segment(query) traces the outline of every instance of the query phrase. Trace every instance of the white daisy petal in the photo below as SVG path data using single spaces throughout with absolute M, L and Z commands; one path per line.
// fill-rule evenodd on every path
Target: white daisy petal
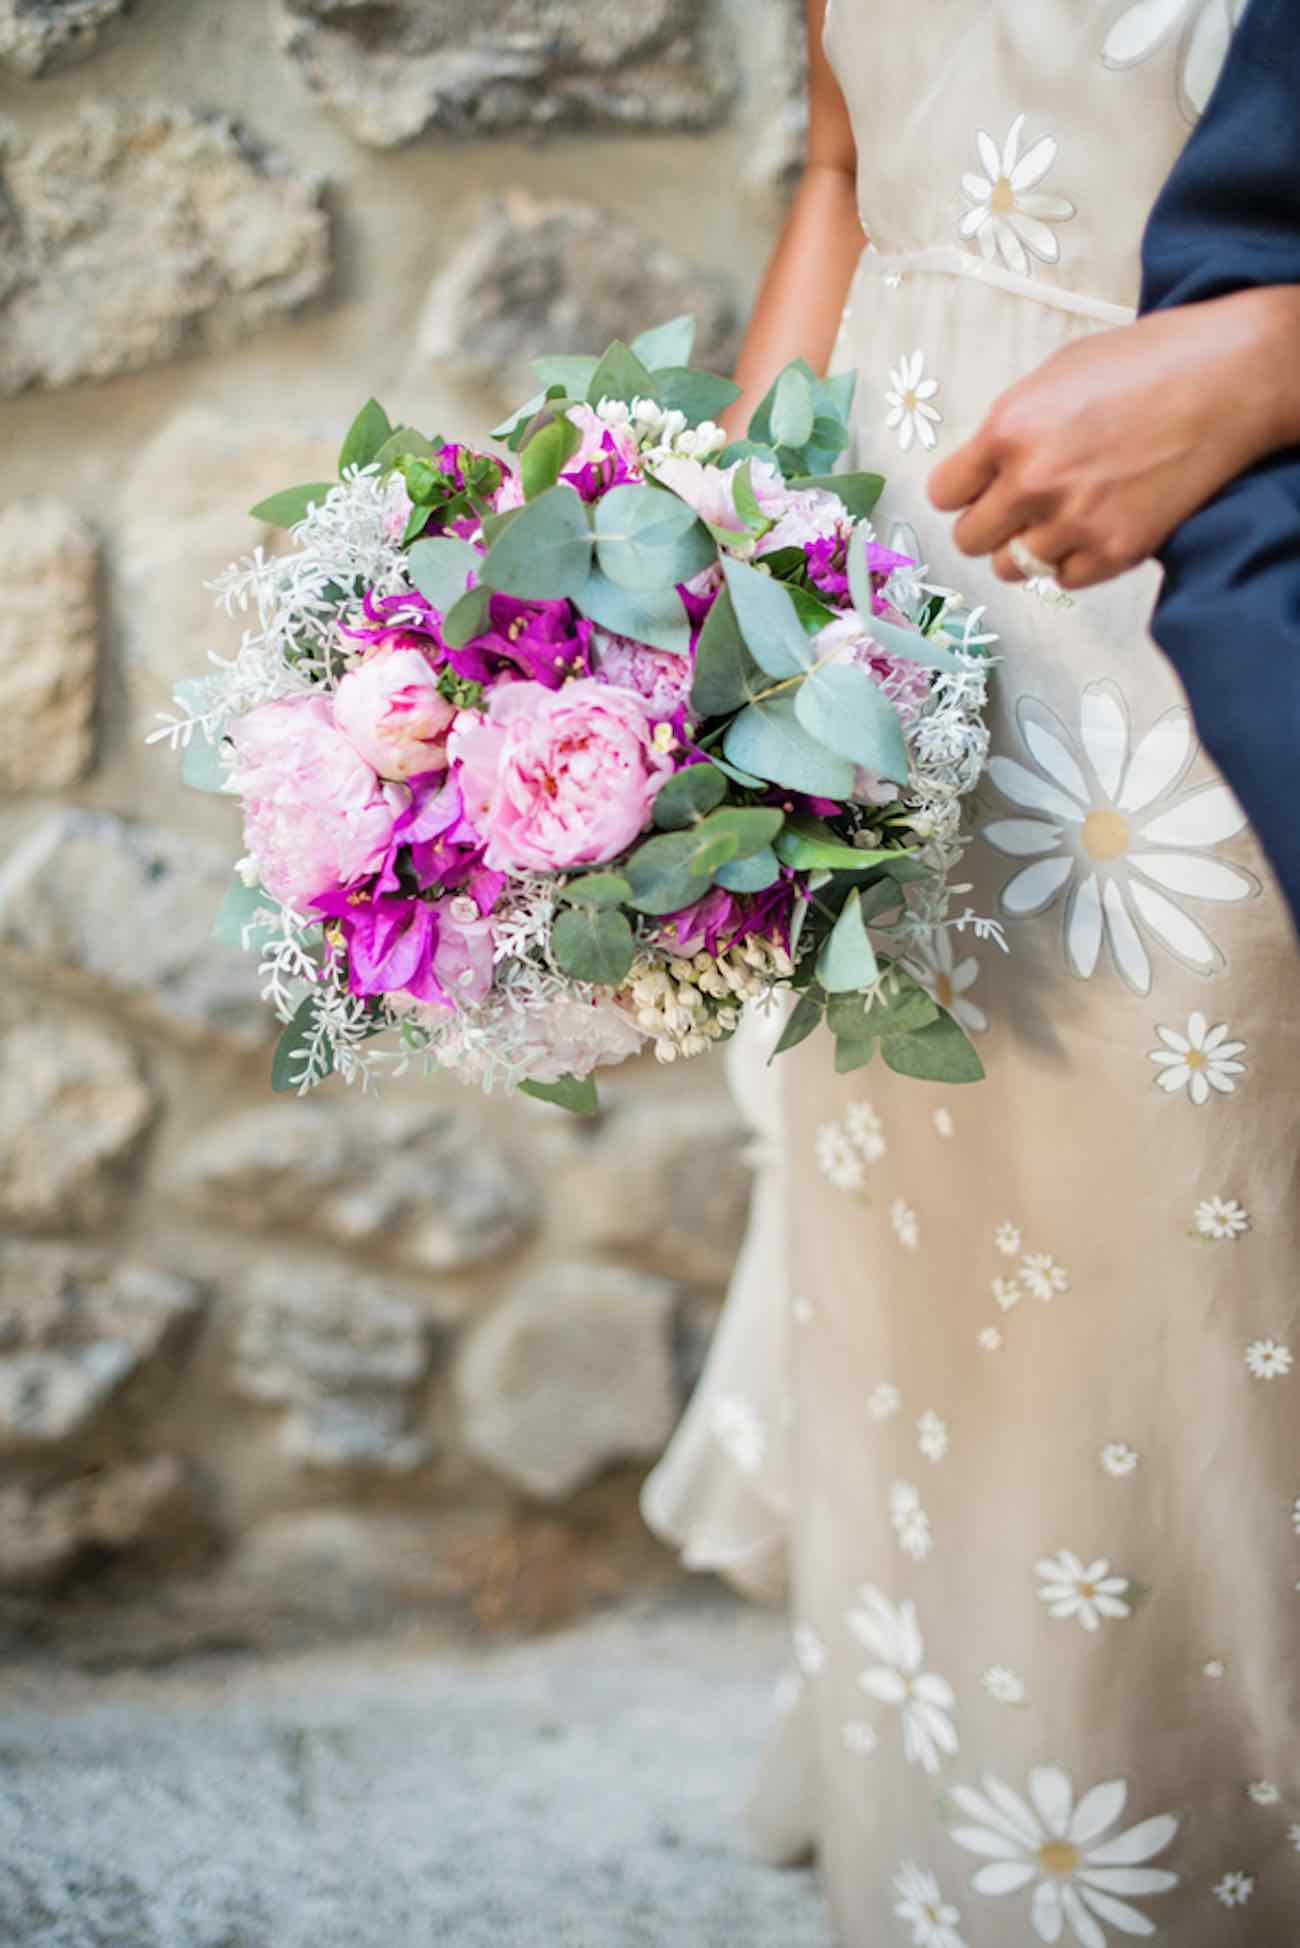
M 1012 189 L 1017 192 L 1033 190 L 1050 170 L 1058 151 L 1058 144 L 1052 136 L 1043 136 L 1016 162 L 1006 170 Z M 1016 125 L 1017 132 L 1023 121 L 1023 116 Z
M 1024 713 L 1021 722 L 1022 735 L 1026 746 L 1045 772 L 1076 799 L 1085 805 L 1089 804 L 1091 793 L 1079 765 L 1064 739 L 1046 726 Z
M 1129 892 L 1140 917 L 1163 944 L 1197 970 L 1207 971 L 1221 964 L 1222 955 L 1200 925 L 1161 893 L 1136 879 L 1130 883 Z
M 1198 854 L 1139 852 L 1132 855 L 1133 868 L 1169 891 L 1192 897 L 1221 902 L 1234 902 L 1250 897 L 1258 888 L 1252 876 L 1225 862 Z
M 1039 1940 L 1049 1943 L 1060 1941 L 1064 1924 L 1064 1914 L 1061 1890 L 1055 1881 L 1041 1880 L 1035 1889 L 1031 1905 L 1031 1919 L 1034 1931 Z
M 1193 20 L 1184 55 L 1181 77 L 1181 92 L 1184 98 L 1184 111 L 1190 119 L 1197 119 L 1204 113 L 1225 60 L 1233 24 L 1226 7 L 1213 6 L 1204 7 Z
M 1157 1856 L 1170 1844 L 1178 1829 L 1178 1819 L 1172 1815 L 1161 1815 L 1146 1820 L 1106 1843 L 1089 1849 L 1087 1863 L 1089 1867 L 1139 1864 Z
M 1001 156 L 991 136 L 985 130 L 979 130 L 976 136 L 976 143 L 981 163 L 991 184 L 995 184 L 1000 180 L 1002 173 Z
M 962 174 L 961 183 L 964 193 L 976 202 L 987 204 L 992 197 L 993 183 L 983 176 L 970 172 Z
M 1104 1893 L 1096 1891 L 1084 1884 L 1078 1888 L 1079 1898 L 1087 1907 L 1125 1933 L 1145 1937 L 1153 1936 L 1156 1932 L 1155 1924 L 1128 1903 L 1117 1900 Z
M 1005 1894 L 1022 1888 L 1035 1878 L 1036 1868 L 1028 1863 L 1007 1861 L 991 1863 L 979 1869 L 972 1879 L 972 1886 L 976 1892 L 992 1895 Z
M 1008 225 L 1014 231 L 1021 243 L 1043 262 L 1053 266 L 1059 261 L 1061 253 L 1060 244 L 1053 230 L 1046 224 L 1022 210 L 1017 211 L 1008 221 Z
M 1001 892 L 1001 904 L 1006 912 L 1017 917 L 1026 917 L 1044 910 L 1054 901 L 1072 874 L 1072 861 L 1067 857 L 1053 857 L 1038 862 L 1017 873 Z
M 1106 795 L 1113 799 L 1118 792 L 1128 755 L 1129 733 L 1127 713 L 1118 690 L 1109 681 L 1090 684 L 1082 694 L 1080 705 L 1080 727 L 1083 746 Z
M 1129 987 L 1136 993 L 1144 995 L 1150 992 L 1152 975 L 1149 957 L 1127 908 L 1117 881 L 1109 880 L 1104 890 L 1103 904 L 1106 915 L 1109 941 L 1118 971 Z
M 1081 1848 L 1086 1848 L 1121 1817 L 1127 1800 L 1127 1786 L 1124 1780 L 1113 1780 L 1098 1785 L 1085 1794 L 1078 1806 L 1070 1824 L 1069 1837 L 1072 1843 Z
M 1065 924 L 1067 952 L 1073 970 L 1083 979 L 1090 978 L 1096 967 L 1102 941 L 1103 919 L 1098 877 L 1094 872 L 1075 886 Z
M 1187 0 L 1136 0 L 1113 25 L 1105 40 L 1102 59 L 1111 68 L 1126 68 L 1146 61 L 1181 22 Z
M 1001 173 L 1010 180 L 1015 170 L 1019 156 L 1020 140 L 1026 119 L 1023 113 L 1015 117 L 1003 146 L 1001 158 Z
M 1061 1890 L 1061 1904 L 1075 1938 L 1082 1948 L 1107 1948 L 1106 1937 L 1098 1923 L 1084 1907 L 1076 1891 L 1068 1885 Z
M 1193 792 L 1172 807 L 1158 814 L 1142 826 L 1141 835 L 1144 842 L 1158 846 L 1209 846 L 1238 835 L 1246 827 L 1247 817 L 1233 793 L 1224 784 L 1212 784 Z
M 1017 194 L 1017 213 L 1049 221 L 1065 221 L 1076 215 L 1076 206 L 1066 197 L 1040 192 Z
M 1030 1797 L 1035 1809 L 1050 1832 L 1057 1838 L 1064 1838 L 1069 1830 L 1073 1801 L 1072 1789 L 1068 1775 L 1058 1766 L 1042 1766 L 1032 1769 L 1029 1781 Z
M 994 756 L 989 765 L 989 774 L 998 789 L 1013 805 L 1033 811 L 1041 811 L 1080 825 L 1086 815 L 1085 807 L 1051 781 L 1030 770 L 1015 760 L 1002 756 Z
M 1139 743 L 1117 802 L 1122 811 L 1137 811 L 1151 804 L 1170 788 L 1181 775 L 1191 757 L 1194 748 L 1190 715 L 1184 707 L 1177 707 L 1165 713 Z
M 1061 828 L 1036 819 L 1008 819 L 993 822 L 982 828 L 981 836 L 998 850 L 1012 856 L 1032 856 L 1054 850 L 1058 847 L 1061 839 Z
M 995 218 L 994 223 L 997 245 L 1006 264 L 1014 274 L 1024 277 L 1030 275 L 1031 267 L 1028 257 L 1012 222 L 1004 218 Z
M 1094 1869 L 1086 1864 L 1078 1870 L 1078 1879 L 1086 1886 L 1095 1887 L 1110 1893 L 1139 1895 L 1167 1891 L 1177 1883 L 1178 1875 L 1167 1870 L 1148 1867 L 1121 1867 Z

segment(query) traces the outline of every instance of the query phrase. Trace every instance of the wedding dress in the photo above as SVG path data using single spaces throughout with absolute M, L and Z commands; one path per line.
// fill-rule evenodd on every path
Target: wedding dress
M 760 1844 L 782 1859 L 815 1847 L 844 1948 L 1000 1948 L 1061 1940 L 1092 1948 L 1149 1935 L 1189 1948 L 1296 1948 L 1300 1914 L 1300 983 L 1286 917 L 1239 807 L 1198 750 L 1178 686 L 1146 637 L 1153 569 L 1062 602 L 1050 587 L 1014 591 L 959 556 L 923 494 L 928 469 L 977 427 L 994 396 L 1068 340 L 1132 316 L 1142 224 L 1221 63 L 1239 0 L 831 0 L 826 39 L 857 130 L 866 252 L 851 293 L 839 361 L 860 371 L 854 463 L 889 475 L 878 524 L 912 523 L 934 579 L 969 591 L 1000 635 L 992 764 L 973 811 L 969 906 L 1004 923 L 1009 951 L 950 932 L 927 953 L 924 978 L 978 1040 L 989 1079 L 963 1090 L 899 1079 L 877 1064 L 840 1080 L 820 1039 L 746 1078 L 764 1147 L 756 1225 L 711 1361 L 685 1424 L 645 1491 L 651 1525 L 755 1595 L 790 1602 L 796 1663 L 754 1807 Z

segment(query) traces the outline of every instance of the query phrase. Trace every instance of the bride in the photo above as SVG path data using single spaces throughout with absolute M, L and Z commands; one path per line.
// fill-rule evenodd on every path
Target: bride
M 842 1944 L 965 1948 L 1158 1936 L 1191 1948 L 1293 1948 L 1300 1905 L 1300 1292 L 1297 975 L 1289 923 L 1238 804 L 1198 751 L 1182 695 L 1146 636 L 1157 571 L 1140 563 L 1184 514 L 1268 446 L 1268 391 L 1287 367 L 1261 311 L 1232 300 L 1132 326 L 1143 221 L 1209 91 L 1230 32 L 1229 0 L 829 0 L 811 0 L 811 163 L 759 305 L 741 373 L 750 404 L 791 356 L 858 368 L 857 461 L 889 476 L 880 518 L 914 526 L 933 578 L 985 600 L 1001 638 L 992 765 L 975 807 L 969 904 L 1005 923 L 1009 956 L 946 931 L 919 971 L 980 1042 L 989 1080 L 965 1092 L 896 1079 L 878 1064 L 834 1082 L 818 1045 L 782 1059 L 784 1103 L 761 1164 L 757 1221 L 704 1383 L 645 1496 L 651 1524 L 755 1595 L 789 1599 L 799 1672 L 754 1805 L 759 1841 L 774 1858 L 817 1852 Z M 752 1059 L 739 1078 L 761 1128 L 772 1075 Z M 1047 461 L 1077 473 L 1077 492 L 1058 492 Z M 953 535 L 928 498 L 964 513 Z

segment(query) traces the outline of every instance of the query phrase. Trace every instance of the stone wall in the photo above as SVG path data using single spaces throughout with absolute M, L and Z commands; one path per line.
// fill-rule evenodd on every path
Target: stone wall
M 594 1128 L 536 1105 L 487 1103 L 448 1083 L 284 1102 L 267 1091 L 267 1021 L 250 964 L 208 938 L 237 838 L 231 806 L 181 791 L 173 760 L 142 742 L 174 679 L 232 640 L 201 582 L 263 539 L 243 510 L 270 489 L 328 471 L 342 425 L 368 391 L 428 430 L 481 434 L 528 387 L 527 354 L 587 349 L 688 308 L 700 314 L 704 357 L 727 363 L 799 150 L 795 0 L 108 0 L 0 0 L 0 1358 L 0 1615 L 11 1628 L 111 1658 L 114 1645 L 242 1641 L 285 1625 L 364 1624 L 439 1602 L 471 1607 L 481 1621 L 540 1621 L 668 1570 L 635 1522 L 635 1487 L 681 1410 L 741 1231 L 748 1192 L 742 1139 L 716 1066 L 620 1071 Z

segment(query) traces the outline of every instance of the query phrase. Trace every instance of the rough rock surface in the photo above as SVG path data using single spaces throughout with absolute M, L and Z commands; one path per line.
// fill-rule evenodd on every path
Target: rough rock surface
M 806 154 L 808 114 L 807 15 L 805 0 L 782 0 L 775 25 L 779 51 L 766 76 L 766 84 L 757 100 L 750 104 L 750 114 L 757 122 L 759 134 L 750 154 L 746 176 L 752 188 L 759 193 L 791 189 Z
M 466 8 L 462 0 L 284 0 L 281 42 L 311 88 L 333 105 L 358 141 L 380 147 L 396 146 L 430 130 L 474 134 L 568 129 L 679 130 L 710 127 L 724 115 L 733 87 L 713 34 L 713 0 L 491 0 Z
M 578 1162 L 571 1198 L 576 1233 L 586 1245 L 630 1256 L 675 1278 L 701 1286 L 723 1287 L 729 1277 L 745 1228 L 752 1187 L 745 1125 L 722 1103 L 656 1098 L 632 1102 L 614 1112 L 600 1153 Z
M 294 1457 L 315 1466 L 333 1468 L 367 1465 L 401 1473 L 424 1460 L 428 1444 L 412 1429 L 419 1391 L 431 1368 L 433 1325 L 405 1296 L 351 1269 L 282 1258 L 260 1261 L 246 1289 L 245 1308 L 236 1337 L 230 1385 L 248 1398 L 291 1407 L 282 1429 L 282 1447 Z
M 729 371 L 736 347 L 738 312 L 734 294 L 723 278 L 691 265 L 620 218 L 589 204 L 567 200 L 539 200 L 519 190 L 485 201 L 474 227 L 434 282 L 426 302 L 419 342 L 422 356 L 497 378 L 505 391 L 524 397 L 537 390 L 526 361 L 544 352 L 600 353 L 614 338 L 630 336 L 653 323 L 691 312 L 699 324 L 694 363 L 712 370 Z
M 96 542 L 80 516 L 63 502 L 46 499 L 15 504 L 0 510 L 0 791 L 50 791 L 72 784 L 84 774 L 90 761 L 95 690 L 97 637 L 96 586 L 98 559 Z
M 324 290 L 331 268 L 330 237 L 319 184 L 292 172 L 282 160 L 254 151 L 233 124 L 169 105 L 131 109 L 93 103 L 55 131 L 23 140 L 0 130 L 0 395 L 103 378 L 157 364 L 196 343 L 226 342 L 304 304 Z
M 417 1102 L 372 1107 L 350 1099 L 334 1108 L 326 1102 L 274 1103 L 240 1112 L 200 1133 L 177 1160 L 177 1185 L 216 1219 L 259 1229 L 305 1229 L 324 1240 L 357 1248 L 411 1270 L 442 1273 L 466 1270 L 513 1248 L 527 1236 L 536 1218 L 536 1197 L 526 1177 L 476 1126 L 472 1116 Z
M 594 1260 L 555 1264 L 526 1282 L 476 1328 L 465 1346 L 455 1376 L 464 1437 L 471 1449 L 514 1483 L 542 1499 L 562 1499 L 614 1460 L 653 1457 L 663 1447 L 677 1416 L 670 1336 L 675 1293 L 668 1282 Z
M 35 827 L 0 866 L 0 949 L 103 983 L 132 997 L 178 1032 L 207 1028 L 249 1046 L 261 1046 L 274 1024 L 269 1010 L 258 1002 L 255 960 L 212 939 L 212 922 L 230 879 L 230 853 L 165 829 L 69 808 L 52 813 Z
M 133 1056 L 122 1040 L 83 1020 L 42 1010 L 29 1012 L 4 1004 L 0 1006 L 0 1226 L 32 1231 L 91 1229 L 103 1224 L 112 1214 L 124 1180 L 126 1166 L 153 1113 L 154 1099 Z
M 80 60 L 92 51 L 102 27 L 126 10 L 130 0 L 0 0 L 0 65 L 24 78 L 35 78 L 48 70 Z
M 0 1454 L 37 1456 L 56 1451 L 93 1432 L 111 1405 L 119 1416 L 125 1388 L 146 1379 L 154 1395 L 165 1386 L 202 1308 L 202 1290 L 188 1279 L 129 1262 L 110 1269 L 97 1257 L 71 1252 L 60 1246 L 10 1243 L 0 1252 Z
M 122 1464 L 42 1490 L 26 1486 L 0 1487 L 0 1588 L 9 1592 L 32 1593 L 53 1587 L 88 1554 L 116 1556 L 145 1544 L 158 1544 L 174 1533 L 193 1532 L 195 1517 L 187 1469 L 175 1457 L 163 1455 Z

